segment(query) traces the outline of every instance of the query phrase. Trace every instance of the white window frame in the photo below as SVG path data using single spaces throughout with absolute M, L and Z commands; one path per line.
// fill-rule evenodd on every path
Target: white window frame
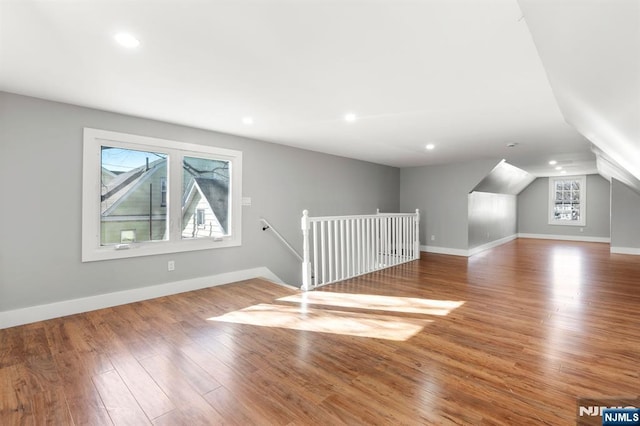
M 587 181 L 586 176 L 582 175 L 583 176 L 559 176 L 549 177 L 549 205 L 548 203 L 549 225 L 581 226 L 582 227 L 586 226 L 587 189 Z M 555 187 L 557 181 L 565 181 L 568 180 L 580 181 L 580 219 L 577 221 L 555 219 L 554 211 L 555 201 Z
M 217 248 L 240 246 L 242 242 L 241 235 L 242 211 L 242 152 L 234 150 L 103 130 L 88 128 L 84 128 L 83 153 L 82 243 L 82 262 L 125 258 Z M 167 191 L 167 218 L 169 239 L 165 241 L 150 241 L 128 244 L 101 245 L 100 195 L 101 191 L 101 146 L 108 146 L 147 151 L 162 152 L 170 155 L 167 167 L 168 186 Z M 183 239 L 181 235 L 182 209 L 182 161 L 185 156 L 222 160 L 230 162 L 230 200 L 229 235 L 224 237 L 188 239 Z

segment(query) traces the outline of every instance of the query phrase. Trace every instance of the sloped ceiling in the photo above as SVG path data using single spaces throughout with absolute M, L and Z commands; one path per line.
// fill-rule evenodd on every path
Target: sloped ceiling
M 558 107 L 517 0 L 139 0 L 0 0 L 0 90 L 223 132 L 399 167 L 439 164 L 504 157 L 513 165 L 542 174 L 555 173 L 546 163 L 551 159 L 563 159 L 567 173 L 581 173 L 596 163 L 588 141 L 565 121 Z M 141 42 L 136 50 L 127 50 L 116 44 L 112 37 L 121 30 L 133 33 Z M 349 124 L 342 118 L 350 111 L 358 118 Z M 253 125 L 242 124 L 245 116 L 253 116 Z M 430 142 L 436 146 L 430 152 L 424 148 Z
M 533 0 L 518 0 L 547 74 L 559 106 L 566 120 L 597 147 L 599 172 L 606 177 L 614 177 L 639 190 L 638 181 L 640 177 L 640 0 L 585 0 L 581 1 Z
M 639 194 L 640 194 L 640 180 L 638 179 L 625 169 L 623 168 L 606 154 L 596 147 L 594 145 L 593 150 L 596 156 L 597 166 L 599 174 L 611 182 L 612 177 L 628 186 Z
M 517 195 L 536 179 L 535 176 L 502 160 L 499 164 L 497 164 L 487 176 L 474 188 L 472 192 L 484 192 L 504 194 Z

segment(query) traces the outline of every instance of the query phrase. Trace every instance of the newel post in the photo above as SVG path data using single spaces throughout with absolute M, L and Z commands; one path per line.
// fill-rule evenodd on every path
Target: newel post
M 419 235 L 420 235 L 419 231 L 420 213 L 419 209 L 416 209 L 416 213 L 414 219 L 415 227 L 414 248 L 414 259 L 420 259 L 420 240 Z
M 306 291 L 310 290 L 311 282 L 311 273 L 310 252 L 309 231 L 310 227 L 309 214 L 308 210 L 304 210 L 303 215 L 301 219 L 301 227 L 303 235 L 303 252 L 302 275 L 302 285 L 301 290 Z

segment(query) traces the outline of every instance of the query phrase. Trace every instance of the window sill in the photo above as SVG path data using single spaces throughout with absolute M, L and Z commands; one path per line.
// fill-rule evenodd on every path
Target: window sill
M 225 238 L 221 239 L 203 238 L 202 239 L 184 240 L 177 242 L 159 241 L 161 242 L 134 243 L 128 244 L 128 248 L 115 248 L 119 245 L 112 245 L 92 248 L 85 250 L 83 247 L 82 258 L 82 262 L 87 262 L 109 260 L 154 255 L 203 250 L 241 246 L 241 242 L 240 238 Z
M 548 225 L 561 226 L 572 226 L 585 227 L 587 222 L 583 221 L 576 222 L 574 221 L 549 221 Z

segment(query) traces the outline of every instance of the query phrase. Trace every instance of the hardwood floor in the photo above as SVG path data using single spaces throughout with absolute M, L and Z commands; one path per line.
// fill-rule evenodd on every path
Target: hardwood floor
M 470 258 L 424 254 L 421 260 L 303 294 L 257 279 L 8 329 L 0 330 L 0 425 L 96 425 L 303 424 L 326 425 L 349 424 L 575 424 L 578 398 L 637 398 L 640 393 L 640 257 L 609 254 L 607 244 L 564 242 L 520 239 Z

